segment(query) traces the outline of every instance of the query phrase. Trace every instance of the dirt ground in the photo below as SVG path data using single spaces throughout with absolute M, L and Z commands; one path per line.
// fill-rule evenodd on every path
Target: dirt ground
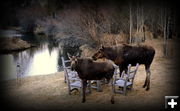
M 56 109 L 61 110 L 84 110 L 88 111 L 95 110 L 102 110 L 106 111 L 111 110 L 116 110 L 114 109 L 120 110 L 124 109 L 129 110 L 137 110 L 141 109 L 148 110 L 164 110 L 164 96 L 171 95 L 178 95 L 176 91 L 177 87 L 177 81 L 176 76 L 178 67 L 172 62 L 177 60 L 176 59 L 159 57 L 157 54 L 151 66 L 152 77 L 151 75 L 151 87 L 149 91 L 145 91 L 142 87 L 144 83 L 146 75 L 143 64 L 139 67 L 134 83 L 134 89 L 127 92 L 127 96 L 120 94 L 115 94 L 115 104 L 112 105 L 110 102 L 110 91 L 108 85 L 103 85 L 103 92 L 98 92 L 93 89 L 91 94 L 87 94 L 85 103 L 81 103 L 81 96 L 77 93 L 73 93 L 72 95 L 68 95 L 67 86 L 66 82 L 64 84 L 64 79 L 63 72 L 59 72 L 54 74 L 43 76 L 35 76 L 23 78 L 21 80 L 18 84 L 16 80 L 8 81 L 4 83 L 5 86 L 1 88 L 1 93 L 5 93 L 4 97 L 8 103 L 13 105 L 11 107 L 22 109 L 39 110 L 52 110 Z

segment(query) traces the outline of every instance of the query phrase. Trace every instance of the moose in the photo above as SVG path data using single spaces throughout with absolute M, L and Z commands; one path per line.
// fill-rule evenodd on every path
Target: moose
M 129 63 L 130 64 L 135 67 L 136 63 L 143 64 L 145 65 L 146 75 L 146 79 L 144 84 L 143 87 L 144 89 L 146 86 L 146 90 L 149 90 L 150 88 L 150 75 L 151 77 L 150 67 L 153 60 L 155 54 L 155 50 L 152 46 L 144 45 L 136 45 L 120 44 L 120 45 L 108 47 L 101 46 L 101 48 L 91 57 L 95 60 L 102 58 L 104 58 L 112 60 L 115 64 L 119 66 L 120 72 L 120 77 L 121 75 L 121 74 L 124 70 L 127 71 L 127 67 Z
M 71 69 L 77 71 L 79 77 L 82 81 L 82 83 L 83 87 L 82 85 L 83 91 L 82 90 L 83 94 L 82 101 L 83 104 L 86 100 L 85 95 L 87 84 L 87 80 L 100 80 L 104 78 L 109 82 L 112 83 L 112 79 L 114 72 L 115 69 L 112 63 L 110 62 L 101 62 L 93 61 L 92 58 L 81 58 L 74 56 L 69 56 L 69 57 L 71 61 Z M 114 95 L 112 90 L 111 93 L 111 103 L 114 104 Z M 112 89 L 112 84 L 111 86 L 111 91 Z

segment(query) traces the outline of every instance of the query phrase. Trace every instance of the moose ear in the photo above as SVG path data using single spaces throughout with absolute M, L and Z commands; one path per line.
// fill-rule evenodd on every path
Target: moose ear
M 75 63 L 78 63 L 78 59 L 76 57 L 75 59 Z
M 80 56 L 79 51 L 75 56 L 75 57 L 79 57 Z
M 104 46 L 102 46 L 102 49 L 104 49 Z
M 104 49 L 104 47 L 101 43 L 100 49 Z
M 70 59 L 71 61 L 72 57 L 68 52 L 67 54 L 69 59 Z

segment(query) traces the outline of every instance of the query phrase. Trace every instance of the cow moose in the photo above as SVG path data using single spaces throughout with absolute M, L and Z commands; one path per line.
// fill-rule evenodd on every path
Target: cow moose
M 119 66 L 120 72 L 120 77 L 123 70 L 127 71 L 127 67 L 129 63 L 130 64 L 135 67 L 136 63 L 143 64 L 145 65 L 146 75 L 146 79 L 144 84 L 143 87 L 144 89 L 146 86 L 146 90 L 149 90 L 150 88 L 150 78 L 151 74 L 150 70 L 150 66 L 153 60 L 155 53 L 155 49 L 153 47 L 146 45 L 136 45 L 120 44 L 120 45 L 109 47 L 105 47 L 101 46 L 101 48 L 91 57 L 95 60 L 102 58 L 110 59 L 110 60 L 114 61 L 115 64 Z
M 72 57 L 69 57 L 71 61 L 71 69 L 77 71 L 79 77 L 82 81 L 83 89 L 83 95 L 82 102 L 84 103 L 86 100 L 85 95 L 87 84 L 87 80 L 100 80 L 104 78 L 109 82 L 112 83 L 112 79 L 114 72 L 115 69 L 112 63 L 110 62 L 100 62 L 94 61 L 90 58 L 81 58 L 74 56 L 70 56 Z M 112 90 L 111 93 L 111 103 L 114 104 L 114 94 Z M 111 91 L 112 89 L 112 84 L 111 86 Z

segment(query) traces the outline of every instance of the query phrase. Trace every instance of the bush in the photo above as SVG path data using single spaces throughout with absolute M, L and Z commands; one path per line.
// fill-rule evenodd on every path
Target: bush
M 46 10 L 42 7 L 36 6 L 32 6 L 34 7 L 29 7 L 22 9 L 21 9 L 17 12 L 17 16 L 19 23 L 19 24 L 23 29 L 24 32 L 28 32 L 33 33 L 34 31 L 35 26 L 36 28 L 36 21 L 39 20 L 43 19 L 46 15 L 47 16 Z

